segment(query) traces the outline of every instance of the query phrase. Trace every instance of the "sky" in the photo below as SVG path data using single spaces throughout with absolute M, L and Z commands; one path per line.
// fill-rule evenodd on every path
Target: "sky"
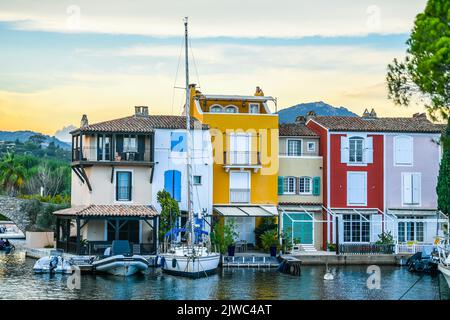
M 306 102 L 323 101 L 336 106 L 344 106 L 361 115 L 365 108 L 375 108 L 379 116 L 407 116 L 424 110 L 423 105 L 415 105 L 408 108 L 396 106 L 388 99 L 385 79 L 387 66 L 395 57 L 402 58 L 405 54 L 407 40 L 416 15 L 425 9 L 426 0 L 314 0 L 226 0 L 157 1 L 141 0 L 128 1 L 82 0 L 0 0 L 0 130 L 32 130 L 52 135 L 58 130 L 71 125 L 78 126 L 82 115 L 87 113 L 90 123 L 131 115 L 135 105 L 148 105 L 151 114 L 180 114 L 184 98 L 184 91 L 174 88 L 184 85 L 183 60 L 180 56 L 184 32 L 183 17 L 189 16 L 191 81 L 200 85 L 202 93 L 252 95 L 256 86 L 261 86 L 265 94 L 277 98 L 279 109 Z

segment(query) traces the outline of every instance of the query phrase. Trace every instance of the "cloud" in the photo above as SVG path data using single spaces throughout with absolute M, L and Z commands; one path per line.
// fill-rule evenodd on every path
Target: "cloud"
M 76 129 L 77 129 L 77 127 L 73 125 L 67 125 L 69 126 L 64 126 L 64 127 L 60 129 L 55 132 L 54 136 L 58 139 L 65 142 L 70 142 L 71 144 L 71 136 L 70 132 Z
M 368 0 L 353 1 L 349 0 L 317 0 L 313 1 L 299 0 L 251 0 L 243 1 L 239 0 L 217 1 L 213 3 L 209 0 L 177 1 L 173 0 L 159 1 L 137 0 L 132 2 L 123 0 L 113 2 L 104 0 L 95 1 L 83 0 L 76 1 L 76 7 L 69 1 L 42 0 L 38 2 L 31 0 L 23 1 L 3 1 L 0 5 L 0 21 L 10 21 L 17 29 L 63 32 L 86 32 L 164 36 L 180 36 L 183 32 L 181 17 L 190 16 L 191 37 L 225 36 L 238 37 L 283 37 L 292 38 L 310 36 L 366 35 L 371 33 L 388 34 L 409 32 L 416 14 L 423 10 L 427 0 L 414 1 L 406 0 L 378 0 L 375 4 Z

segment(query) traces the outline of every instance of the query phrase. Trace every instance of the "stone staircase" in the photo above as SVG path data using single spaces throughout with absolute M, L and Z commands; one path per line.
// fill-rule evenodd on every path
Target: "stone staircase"
M 300 244 L 302 251 L 307 252 L 317 252 L 317 251 L 313 244 L 302 244 L 301 245 Z

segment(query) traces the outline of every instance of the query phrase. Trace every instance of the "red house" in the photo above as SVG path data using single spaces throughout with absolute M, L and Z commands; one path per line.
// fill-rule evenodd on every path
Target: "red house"
M 371 129 L 371 116 L 363 117 L 315 116 L 311 114 L 306 125 L 320 136 L 320 154 L 323 158 L 323 204 L 325 208 L 323 219 L 328 221 L 324 227 L 324 243 L 351 243 L 366 243 L 378 241 L 378 236 L 382 231 L 382 220 L 384 209 L 384 160 L 383 133 L 378 133 Z

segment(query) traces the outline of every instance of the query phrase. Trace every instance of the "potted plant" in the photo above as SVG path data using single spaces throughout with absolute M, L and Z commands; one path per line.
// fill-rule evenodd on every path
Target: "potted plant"
M 278 233 L 277 230 L 273 229 L 267 231 L 262 234 L 261 239 L 261 243 L 264 250 L 268 250 L 270 251 L 270 255 L 274 257 L 277 255 L 277 251 L 279 247 L 278 237 Z
M 327 251 L 330 252 L 335 252 L 336 250 L 336 244 L 332 243 L 327 243 Z
M 211 240 L 213 244 L 217 247 L 222 254 L 228 251 L 228 256 L 234 256 L 235 248 L 235 242 L 238 237 L 238 233 L 236 231 L 236 225 L 234 220 L 229 220 L 225 223 L 221 222 L 216 222 L 214 225 L 213 230 L 211 234 Z

